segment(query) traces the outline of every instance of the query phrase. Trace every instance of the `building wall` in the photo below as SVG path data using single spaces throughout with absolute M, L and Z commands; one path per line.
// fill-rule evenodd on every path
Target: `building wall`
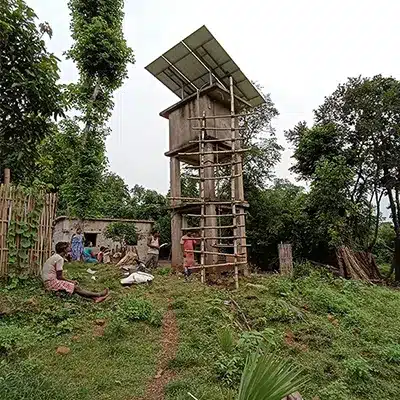
M 108 220 L 89 220 L 84 222 L 84 233 L 93 233 L 97 234 L 96 250 L 103 246 L 113 249 L 120 245 L 120 244 L 105 237 L 105 228 L 114 221 Z M 77 219 L 61 219 L 56 221 L 53 233 L 53 248 L 58 241 L 70 241 L 73 234 L 75 233 L 78 223 Z M 147 250 L 147 236 L 151 233 L 153 222 L 149 221 L 134 221 L 138 237 L 138 242 L 137 247 L 140 259 L 144 260 L 146 258 Z
M 183 146 L 188 144 L 192 140 L 198 140 L 199 131 L 191 128 L 193 126 L 199 126 L 199 121 L 193 120 L 188 120 L 188 118 L 197 117 L 197 100 L 194 99 L 173 112 L 169 115 L 169 149 L 170 151 L 178 149 Z M 206 95 L 200 96 L 200 115 L 205 112 L 206 116 L 219 115 L 229 115 L 231 111 L 224 106 L 224 105 L 217 102 Z M 207 130 L 206 132 L 208 136 L 217 138 L 219 139 L 230 138 L 231 134 L 230 129 L 231 118 L 220 118 L 218 119 L 207 119 L 207 126 L 211 127 L 226 128 L 228 129 L 224 131 Z

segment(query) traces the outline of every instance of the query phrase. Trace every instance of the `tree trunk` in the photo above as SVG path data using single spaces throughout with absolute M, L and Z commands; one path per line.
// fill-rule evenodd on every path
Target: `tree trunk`
M 395 273 L 395 279 L 396 281 L 400 281 L 400 236 L 399 233 L 396 237 L 395 242 L 395 249 L 393 257 L 393 265 Z

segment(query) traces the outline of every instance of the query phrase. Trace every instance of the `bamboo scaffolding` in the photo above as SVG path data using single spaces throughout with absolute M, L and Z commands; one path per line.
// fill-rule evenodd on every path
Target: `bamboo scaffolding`
M 218 168 L 219 167 L 223 167 L 230 166 L 233 164 L 230 162 L 228 163 L 211 164 L 205 165 L 187 165 L 186 168 L 195 169 L 202 169 L 212 167 Z M 239 164 L 243 163 L 240 161 L 236 163 Z
M 193 201 L 198 201 L 196 202 L 201 203 L 207 205 L 231 205 L 234 203 L 239 205 L 239 206 L 244 204 L 244 202 L 239 200 L 229 201 L 207 200 L 202 201 L 202 199 L 200 198 L 192 198 Z M 190 198 L 180 197 L 167 197 L 168 199 L 173 200 L 188 200 L 188 202 Z
M 244 236 L 213 236 L 209 237 L 205 237 L 204 240 L 226 240 L 241 239 L 245 239 L 248 237 Z
M 186 175 L 184 176 L 190 179 L 202 181 L 211 180 L 217 180 L 230 179 L 233 177 L 230 175 L 226 176 L 204 177 L 203 178 L 190 175 Z M 242 175 L 239 174 L 235 174 L 234 177 L 238 177 Z
M 233 80 L 231 76 L 230 81 L 230 114 L 207 116 L 204 111 L 200 114 L 199 90 L 197 94 L 197 116 L 187 119 L 198 121 L 198 125 L 191 126 L 192 130 L 199 131 L 198 139 L 188 141 L 194 144 L 198 144 L 198 151 L 177 153 L 177 157 L 198 156 L 198 165 L 188 165 L 187 168 L 198 170 L 198 175 L 184 175 L 188 178 L 199 182 L 199 197 L 169 197 L 170 200 L 181 201 L 180 206 L 200 206 L 200 213 L 181 213 L 188 217 L 199 218 L 200 222 L 199 226 L 194 226 L 182 228 L 184 232 L 200 230 L 200 250 L 189 251 L 194 254 L 200 254 L 200 265 L 193 268 L 201 270 L 201 281 L 205 283 L 206 275 L 206 268 L 233 267 L 236 288 L 240 287 L 238 276 L 239 266 L 247 264 L 247 259 L 246 243 L 241 247 L 242 239 L 246 239 L 244 222 L 246 202 L 242 198 L 241 192 L 242 162 L 242 154 L 250 150 L 241 148 L 244 138 L 237 136 L 246 128 L 237 126 L 237 118 L 248 116 L 252 114 L 235 114 L 233 87 Z M 230 120 L 230 127 L 213 126 L 207 126 L 207 121 L 222 118 Z M 227 138 L 213 138 L 206 135 L 208 131 L 215 132 L 226 131 L 232 134 Z M 221 199 L 220 187 L 225 190 L 222 180 L 230 181 L 230 193 L 225 201 L 224 194 Z M 232 257 L 235 261 L 224 263 L 216 263 L 216 258 L 212 256 Z M 229 167 L 228 175 L 225 171 L 222 176 L 213 176 L 218 173 L 213 169 Z M 219 213 L 215 206 L 225 206 L 230 207 L 231 211 L 227 210 L 226 214 Z M 231 218 L 232 224 L 226 225 L 220 225 L 223 217 Z M 230 236 L 223 236 L 223 229 L 232 229 L 234 233 Z M 233 248 L 232 254 L 223 253 L 217 249 Z M 223 162 L 219 162 L 219 155 L 230 157 Z M 226 143 L 226 146 L 219 147 L 219 143 Z M 220 243 L 225 240 L 233 242 L 227 243 Z M 212 219 L 206 226 L 207 219 Z M 212 251 L 213 246 L 217 251 Z
M 234 256 L 234 254 L 225 253 L 219 252 L 206 251 L 196 250 L 188 250 L 186 251 L 187 253 L 200 254 L 218 255 L 221 256 Z M 237 257 L 242 257 L 246 254 L 244 253 L 240 253 L 242 254 L 238 254 Z
M 212 247 L 219 248 L 233 248 L 234 246 L 235 245 L 227 244 L 217 244 Z M 251 247 L 251 245 L 247 244 L 245 245 L 240 246 L 242 247 Z M 242 253 L 240 254 L 244 254 L 246 253 Z
M 208 265 L 202 266 L 204 267 L 199 266 L 195 266 L 191 267 L 191 269 L 195 269 L 204 268 L 202 269 L 215 268 L 222 267 L 233 266 L 246 265 L 247 263 L 247 261 L 241 261 L 243 262 L 229 263 L 224 263 Z
M 231 131 L 232 128 L 228 127 L 229 128 L 213 127 L 207 127 L 206 130 L 215 131 Z M 240 140 L 244 140 L 244 138 L 237 138 L 233 139 L 231 138 L 228 138 L 224 139 L 214 139 L 211 141 L 225 141 Z M 191 126 L 191 129 L 196 130 L 200 130 L 203 128 L 199 126 Z M 247 129 L 243 127 L 235 127 L 236 132 L 237 131 L 241 131 Z M 210 140 L 208 139 L 205 141 L 207 142 Z
M 221 217 L 231 217 L 234 215 L 232 214 L 215 214 L 211 215 L 207 215 L 207 217 L 211 218 L 212 217 L 216 218 Z M 186 216 L 195 218 L 198 217 L 202 217 L 202 215 L 200 214 L 185 214 Z M 243 216 L 247 214 L 245 213 L 238 213 L 235 215 L 239 216 Z
M 204 118 L 208 120 L 209 119 L 226 119 L 234 117 L 234 118 L 251 116 L 252 115 L 257 114 L 255 113 L 249 113 L 245 114 L 235 114 L 221 115 L 205 116 Z M 198 120 L 204 117 L 189 117 L 188 120 Z
M 217 150 L 212 151 L 196 152 L 190 152 L 178 153 L 178 156 L 187 156 L 202 155 L 219 154 L 223 154 L 242 153 L 247 152 L 251 150 L 252 149 L 241 149 L 235 150 L 231 149 L 229 150 L 223 150 L 215 151 Z M 232 142 L 232 145 L 234 148 L 233 144 L 236 142 Z
M 192 227 L 188 227 L 182 228 L 182 230 L 187 231 L 194 231 L 202 229 L 230 229 L 239 227 L 243 227 L 246 225 L 240 225 L 236 224 L 238 225 L 232 225 L 222 226 L 216 225 L 200 227 L 198 226 Z M 210 218 L 210 216 L 209 215 L 205 215 L 204 218 Z

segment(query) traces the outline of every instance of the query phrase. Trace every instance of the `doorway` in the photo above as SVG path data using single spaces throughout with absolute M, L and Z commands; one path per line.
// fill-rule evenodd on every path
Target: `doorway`
M 92 247 L 96 247 L 97 245 L 97 233 L 84 233 L 85 242 L 85 246 L 87 246 L 89 243 L 89 241 L 92 245 Z

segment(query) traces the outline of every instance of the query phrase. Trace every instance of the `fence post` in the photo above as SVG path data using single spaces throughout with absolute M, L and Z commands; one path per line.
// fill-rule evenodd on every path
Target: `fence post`
M 279 254 L 280 274 L 284 276 L 292 276 L 293 270 L 292 249 L 292 245 L 287 243 L 285 244 L 282 243 L 278 245 Z
M 11 175 L 10 170 L 9 168 L 5 168 L 4 171 L 4 184 L 10 184 L 11 179 Z

